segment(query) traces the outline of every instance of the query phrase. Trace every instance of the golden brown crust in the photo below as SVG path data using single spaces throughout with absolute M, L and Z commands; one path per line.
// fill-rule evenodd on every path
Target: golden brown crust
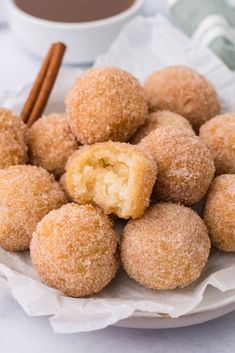
M 59 185 L 60 184 L 68 200 L 68 201 L 72 202 L 73 200 L 66 187 L 65 179 L 66 173 L 65 173 L 60 177 L 59 181 Z
M 147 79 L 144 86 L 145 93 L 151 110 L 154 111 L 159 110 L 168 110 L 179 114 L 187 118 L 192 125 L 197 130 L 205 122 L 219 113 L 220 106 L 216 92 L 211 83 L 202 75 L 190 68 L 185 66 L 173 66 L 171 67 L 167 67 L 155 72 L 149 77 Z
M 200 137 L 208 147 L 212 154 L 214 161 L 217 175 L 224 174 L 235 174 L 235 113 L 227 113 L 229 114 L 220 115 L 212 119 L 203 125 L 200 129 Z
M 148 135 L 154 130 L 157 128 L 164 127 L 168 127 L 168 126 L 177 128 L 178 129 L 182 129 L 188 132 L 191 136 L 195 134 L 188 120 L 186 119 L 180 115 L 172 112 L 166 111 L 158 111 L 149 114 L 144 125 L 145 126 L 140 127 L 140 128 L 131 139 L 130 143 L 134 144 L 138 144 L 144 137 Z
M 126 143 L 109 142 L 99 143 L 94 145 L 81 147 L 69 160 L 66 167 L 66 173 L 64 181 L 65 187 L 71 197 L 77 202 L 81 204 L 91 202 L 98 205 L 108 214 L 115 214 L 122 218 L 136 218 L 141 216 L 148 205 L 153 186 L 156 178 L 157 168 L 153 160 L 137 149 L 136 147 Z
M 27 151 L 28 149 L 26 143 L 26 127 L 20 118 L 8 110 L 0 107 L 0 168 L 5 168 L 11 166 L 11 165 L 24 164 L 28 161 Z
M 129 276 L 148 288 L 163 290 L 172 289 L 179 287 L 184 287 L 188 285 L 199 277 L 207 261 L 210 249 L 210 242 L 207 229 L 200 217 L 191 209 L 183 206 L 170 203 L 160 203 L 147 210 L 144 216 L 136 220 L 130 220 L 125 227 L 121 244 L 121 257 L 123 265 Z
M 158 198 L 164 201 L 170 201 L 182 203 L 188 205 L 196 203 L 204 196 L 210 185 L 213 179 L 214 173 L 214 164 L 209 150 L 197 136 L 191 136 L 181 130 L 169 127 L 156 129 L 138 143 L 139 148 L 154 159 L 158 167 L 158 177 L 154 188 L 154 192 Z
M 78 297 L 90 295 L 99 292 L 112 280 L 116 273 L 119 264 L 117 252 L 117 248 L 118 240 L 113 228 L 113 224 L 103 212 L 98 207 L 94 207 L 90 205 L 79 205 L 70 203 L 57 210 L 53 211 L 46 215 L 38 225 L 33 237 L 30 247 L 31 258 L 34 266 L 41 278 L 49 285 L 62 291 L 70 296 Z
M 67 202 L 66 198 L 60 186 L 47 171 L 39 167 L 22 165 L 12 166 L 8 168 L 0 170 L 0 246 L 9 251 L 19 251 L 26 250 L 29 246 L 32 234 L 35 229 L 38 222 L 46 214 L 51 210 L 59 207 Z
M 111 68 L 105 67 L 103 68 L 94 68 L 89 70 L 82 76 L 76 79 L 69 91 L 66 98 L 66 107 L 69 119 L 69 123 L 72 131 L 79 141 L 83 144 L 91 144 L 110 140 L 123 142 L 128 140 L 145 121 L 147 113 L 147 106 L 142 88 L 137 80 L 129 73 L 118 68 Z
M 61 175 L 64 171 L 67 160 L 73 153 L 77 149 L 78 145 L 75 138 L 71 132 L 68 123 L 67 118 L 65 114 L 53 113 L 49 115 L 41 118 L 33 124 L 28 133 L 28 140 L 30 151 L 30 160 L 32 164 L 40 166 L 53 173 L 57 177 Z
M 209 230 L 209 234 L 212 242 L 217 248 L 224 251 L 233 252 L 235 251 L 235 175 L 231 175 L 222 175 L 214 179 L 207 199 L 204 211 L 204 220 Z

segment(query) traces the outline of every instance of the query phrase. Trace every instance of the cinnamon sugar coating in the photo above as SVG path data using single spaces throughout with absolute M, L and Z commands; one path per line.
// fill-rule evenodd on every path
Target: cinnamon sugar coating
M 30 152 L 30 160 L 33 165 L 41 166 L 53 174 L 57 177 L 61 175 L 64 171 L 67 160 L 73 153 L 77 149 L 78 145 L 75 138 L 71 132 L 69 127 L 67 118 L 65 114 L 53 113 L 37 120 L 29 130 L 28 135 L 28 140 Z
M 20 165 L 16 166 L 12 166 L 8 168 L 0 170 L 0 246 L 9 251 L 22 251 L 28 249 L 33 232 L 37 224 L 42 218 L 46 214 L 53 209 L 57 208 L 66 203 L 66 197 L 60 186 L 48 172 L 42 168 L 33 166 Z
M 138 144 L 141 140 L 143 138 L 148 135 L 154 130 L 161 127 L 168 127 L 166 126 L 174 127 L 178 129 L 182 129 L 188 132 L 191 136 L 195 134 L 188 120 L 181 116 L 181 115 L 168 111 L 158 111 L 149 114 L 144 125 L 139 129 L 138 130 L 132 138 L 131 137 L 130 143 L 134 144 Z
M 212 242 L 217 248 L 224 251 L 233 252 L 235 251 L 235 175 L 231 175 L 227 174 L 215 178 L 210 189 L 206 203 L 204 211 L 204 220 L 209 230 L 209 234 Z
M 62 183 L 72 199 L 80 204 L 91 202 L 99 206 L 104 210 L 106 214 L 115 214 L 122 218 L 136 218 L 141 216 L 148 205 L 154 183 L 156 178 L 157 168 L 154 161 L 133 145 L 109 141 L 110 142 L 99 143 L 89 146 L 81 147 L 69 160 L 66 167 L 66 173 Z
M 69 296 L 80 297 L 90 295 L 100 291 L 114 278 L 119 264 L 117 252 L 118 239 L 114 231 L 112 222 L 109 219 L 99 208 L 91 205 L 79 205 L 70 203 L 57 210 L 52 211 L 44 217 L 38 225 L 33 237 L 30 247 L 30 251 L 33 264 L 40 277 L 49 285 L 62 291 Z
M 170 127 L 156 129 L 138 143 L 139 148 L 154 159 L 158 167 L 158 175 L 154 190 L 157 198 L 164 201 L 170 201 L 182 203 L 188 205 L 193 204 L 202 199 L 209 187 L 213 179 L 215 169 L 210 151 L 198 136 L 191 136 L 183 131 Z
M 142 88 L 138 81 L 129 73 L 118 68 L 112 68 L 105 67 L 101 68 L 93 68 L 89 70 L 83 75 L 75 80 L 66 97 L 66 105 L 70 126 L 73 133 L 82 144 L 91 144 L 110 140 L 123 142 L 128 140 L 145 121 L 147 113 L 147 106 Z
M 26 127 L 22 120 L 17 116 L 8 110 L 0 107 L 0 168 L 4 168 L 8 167 L 12 165 L 25 164 L 28 158 L 27 155 L 27 150 L 28 150 L 26 142 Z
M 194 128 L 198 130 L 201 125 L 211 118 L 217 115 L 220 110 L 220 104 L 215 90 L 211 83 L 202 75 L 190 68 L 185 66 L 174 66 L 170 67 L 167 67 L 155 72 L 150 76 L 147 79 L 144 85 L 145 93 L 148 101 L 149 107 L 151 111 L 162 110 L 168 110 L 179 114 L 187 118 Z
M 161 290 L 174 289 L 178 287 L 185 287 L 197 279 L 200 275 L 208 259 L 210 248 L 210 242 L 207 229 L 200 217 L 191 209 L 184 206 L 171 203 L 160 203 L 147 210 L 143 217 L 136 220 L 130 220 L 125 227 L 121 244 L 121 257 L 124 268 L 130 277 L 146 287 Z
M 208 147 L 211 152 L 213 157 L 217 175 L 224 174 L 235 174 L 235 113 L 228 113 L 226 114 L 217 116 L 206 123 L 200 128 L 200 137 Z

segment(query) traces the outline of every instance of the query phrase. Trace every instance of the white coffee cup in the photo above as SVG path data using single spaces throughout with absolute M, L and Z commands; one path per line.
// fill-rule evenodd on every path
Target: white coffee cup
M 7 7 L 9 24 L 15 36 L 24 48 L 33 54 L 39 57 L 44 57 L 51 43 L 58 41 L 64 42 L 67 46 L 64 62 L 70 64 L 83 64 L 92 63 L 98 55 L 105 52 L 116 37 L 124 25 L 132 18 L 142 12 L 143 5 L 145 0 L 135 0 L 133 4 L 126 10 L 114 16 L 96 21 L 77 23 L 69 23 L 50 21 L 38 18 L 28 14 L 17 7 L 14 0 L 5 0 Z

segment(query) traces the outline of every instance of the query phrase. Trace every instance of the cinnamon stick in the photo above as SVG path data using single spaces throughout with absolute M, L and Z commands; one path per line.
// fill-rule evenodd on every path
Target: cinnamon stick
M 62 43 L 58 42 L 53 44 L 49 50 L 29 95 L 25 103 L 21 112 L 21 116 L 24 122 L 30 127 L 42 114 L 44 110 L 48 100 L 58 74 L 66 48 L 66 46 Z
M 20 114 L 23 121 L 27 123 L 27 121 L 29 117 L 35 103 L 40 90 L 45 76 L 51 59 L 54 43 L 50 48 L 45 59 L 43 63 L 36 79 L 25 103 Z

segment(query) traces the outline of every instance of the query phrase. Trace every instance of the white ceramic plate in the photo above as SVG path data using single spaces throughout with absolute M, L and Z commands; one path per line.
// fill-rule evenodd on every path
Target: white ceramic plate
M 162 329 L 182 327 L 190 326 L 206 322 L 217 318 L 227 314 L 235 310 L 235 289 L 227 292 L 222 292 L 213 287 L 209 287 L 205 293 L 203 300 L 192 312 L 184 316 L 174 319 L 165 316 L 160 317 L 153 313 L 141 312 L 137 312 L 129 318 L 124 320 L 119 321 L 115 326 L 120 327 L 132 328 L 147 329 Z

